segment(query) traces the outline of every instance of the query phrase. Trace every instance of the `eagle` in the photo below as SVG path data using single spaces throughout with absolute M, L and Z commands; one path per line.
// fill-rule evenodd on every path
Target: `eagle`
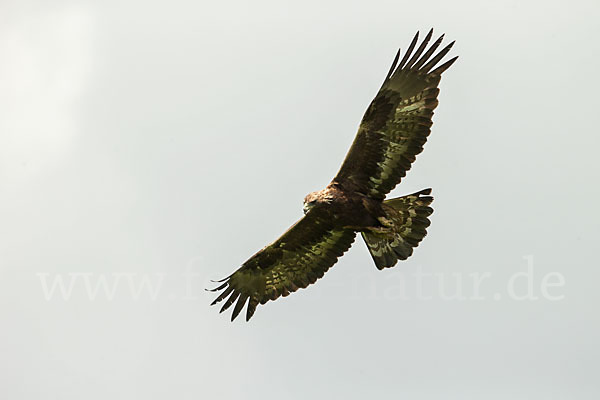
M 275 241 L 253 255 L 229 276 L 216 282 L 220 285 L 210 291 L 221 292 L 211 305 L 224 301 L 220 312 L 227 310 L 235 303 L 231 317 L 232 322 L 247 304 L 246 321 L 252 317 L 258 305 L 286 296 L 313 283 L 324 275 L 350 247 L 359 231 L 379 271 L 394 266 L 398 260 L 407 260 L 426 234 L 426 228 L 430 225 L 429 216 L 433 213 L 431 189 L 425 189 L 415 193 L 386 200 L 386 195 L 399 183 L 422 150 L 431 130 L 433 113 L 438 103 L 439 85 L 442 73 L 452 65 L 458 56 L 438 65 L 454 45 L 454 40 L 436 53 L 443 40 L 443 34 L 427 49 L 433 34 L 432 28 L 418 46 L 419 32 L 415 35 L 402 58 L 399 49 L 382 85 L 363 116 L 355 138 L 338 173 L 324 189 L 308 194 L 304 199 L 303 216 Z

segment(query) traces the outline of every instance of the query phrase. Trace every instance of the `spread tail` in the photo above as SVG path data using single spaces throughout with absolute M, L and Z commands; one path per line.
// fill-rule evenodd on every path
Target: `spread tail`
M 430 188 L 412 194 L 388 200 L 383 202 L 387 220 L 392 223 L 389 230 L 380 232 L 372 231 L 362 231 L 362 236 L 378 269 L 388 268 L 394 266 L 398 260 L 405 260 L 412 255 L 414 249 L 427 234 L 426 229 L 430 224 L 428 217 L 433 213 L 433 209 L 428 206 L 433 202 Z

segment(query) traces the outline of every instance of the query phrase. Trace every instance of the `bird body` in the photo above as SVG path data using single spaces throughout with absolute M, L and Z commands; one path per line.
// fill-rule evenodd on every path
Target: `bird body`
M 399 50 L 379 91 L 365 112 L 354 141 L 339 171 L 328 186 L 322 190 L 308 194 L 304 200 L 304 216 L 276 240 L 253 255 L 234 273 L 220 281 L 221 285 L 211 291 L 222 291 L 212 304 L 224 301 L 221 312 L 225 311 L 235 303 L 231 320 L 235 319 L 247 303 L 246 320 L 250 319 L 259 305 L 289 294 L 314 282 L 322 276 L 352 244 L 357 233 L 361 234 L 378 269 L 388 268 L 409 257 L 427 233 L 426 229 L 430 224 L 429 217 L 432 213 L 430 189 L 387 200 L 386 195 L 401 181 L 423 148 L 431 129 L 433 112 L 437 105 L 438 87 L 442 73 L 454 63 L 455 57 L 435 68 L 452 47 L 454 41 L 433 55 L 442 42 L 443 34 L 425 51 L 433 33 L 432 29 L 417 49 L 418 33 L 413 39 L 401 61 Z
M 377 218 L 385 215 L 381 201 L 369 197 L 357 192 L 347 191 L 335 184 L 330 184 L 324 189 L 320 191 L 310 193 L 305 197 L 304 208 L 305 214 L 313 210 L 320 212 L 326 213 L 327 217 L 337 221 L 339 225 L 358 230 L 362 230 L 377 224 Z

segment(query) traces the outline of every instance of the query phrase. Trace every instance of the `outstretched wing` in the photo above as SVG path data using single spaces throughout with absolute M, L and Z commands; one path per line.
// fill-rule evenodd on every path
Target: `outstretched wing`
M 225 282 L 212 291 L 224 290 L 211 305 L 226 299 L 221 312 L 226 310 L 236 301 L 231 320 L 233 321 L 248 301 L 246 320 L 251 318 L 258 304 L 264 304 L 270 300 L 274 300 L 313 283 L 323 275 L 351 245 L 356 235 L 354 231 L 336 226 L 335 221 L 322 215 L 320 209 L 313 209 L 291 227 L 278 239 L 255 254 L 230 276 L 219 282 Z
M 418 40 L 418 31 L 399 64 L 400 50 L 398 52 L 385 81 L 364 115 L 356 137 L 339 172 L 332 181 L 347 190 L 356 191 L 377 199 L 383 199 L 400 181 L 411 167 L 416 157 L 423 149 L 431 128 L 433 112 L 437 105 L 438 87 L 442 73 L 454 63 L 456 56 L 435 69 L 433 69 L 448 52 L 454 43 L 449 44 L 433 57 L 432 56 L 443 40 L 443 34 L 426 52 L 425 49 L 433 34 L 431 30 L 416 51 L 412 54 Z

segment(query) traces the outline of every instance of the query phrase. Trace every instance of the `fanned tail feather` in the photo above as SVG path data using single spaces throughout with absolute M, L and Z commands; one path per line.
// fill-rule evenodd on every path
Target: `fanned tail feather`
M 434 212 L 430 205 L 434 199 L 430 195 L 432 189 L 426 189 L 415 193 L 397 198 L 384 201 L 388 220 L 392 221 L 393 225 L 389 232 L 384 233 L 368 231 L 362 232 L 362 236 L 378 269 L 388 268 L 394 266 L 398 260 L 405 260 L 412 255 L 414 249 L 427 234 L 426 229 L 430 224 L 428 217 Z

